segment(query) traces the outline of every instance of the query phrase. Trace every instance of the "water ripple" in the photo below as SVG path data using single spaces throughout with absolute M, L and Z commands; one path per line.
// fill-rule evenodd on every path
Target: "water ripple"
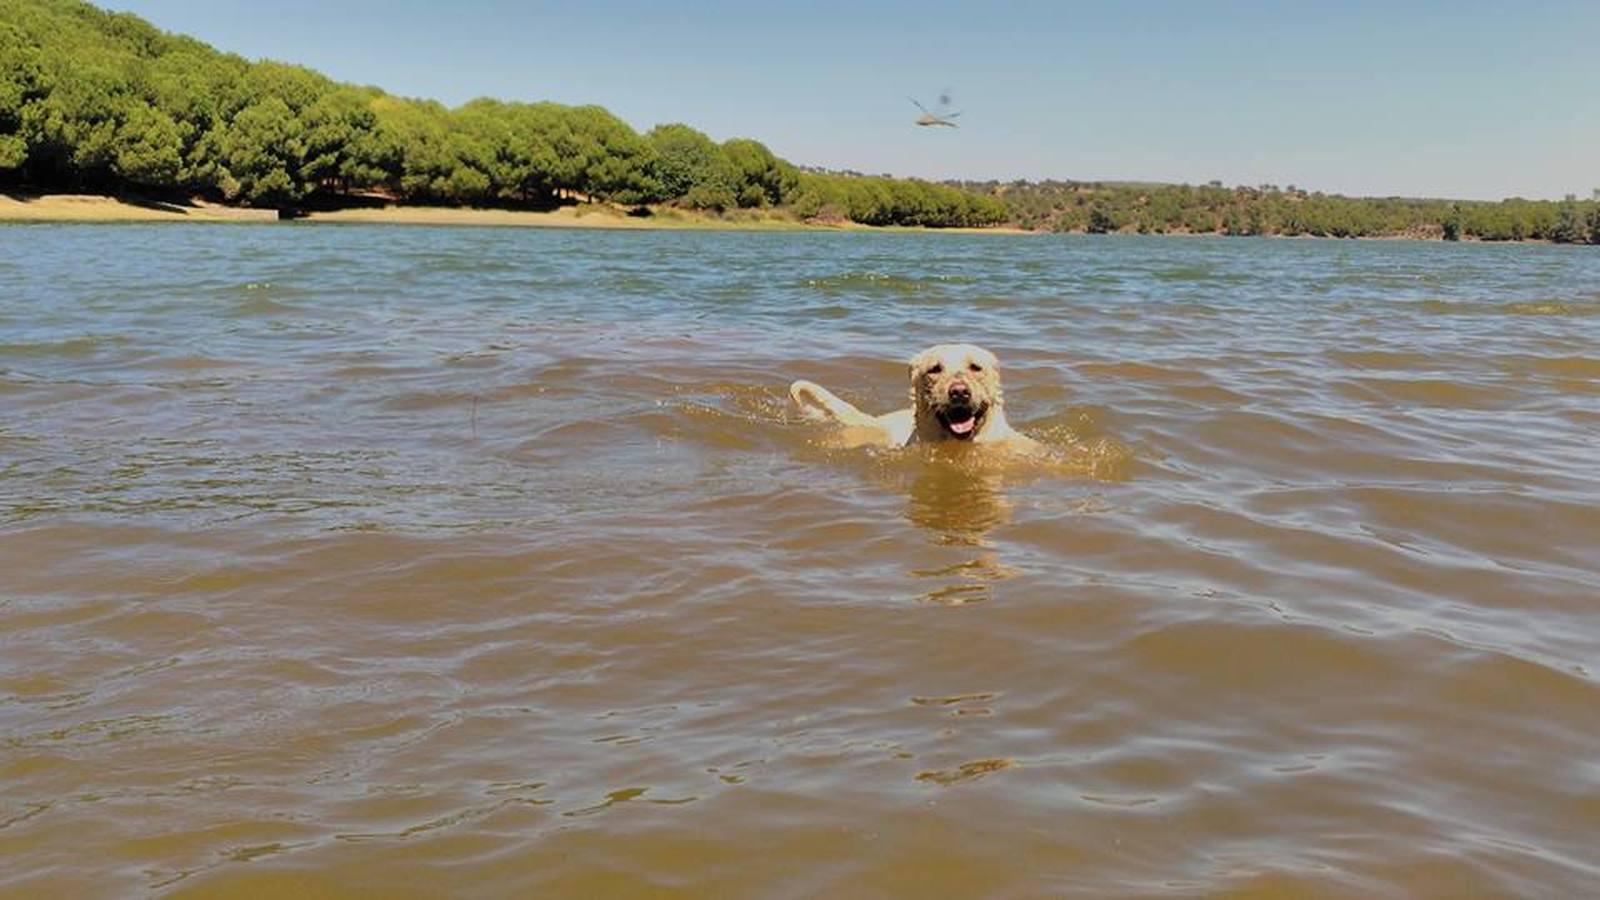
M 1585 895 L 1597 879 L 1596 669 L 1600 478 L 1596 474 L 1600 257 L 1587 248 L 1238 239 L 173 225 L 4 228 L 7 306 L 0 316 L 0 782 L 5 891 L 80 895 L 336 893 L 358 883 L 375 893 L 652 894 L 971 894 Z M 788 407 L 786 384 L 806 377 L 877 413 L 906 404 L 906 358 L 925 345 L 954 339 L 989 345 L 1005 362 L 1007 415 L 1056 452 L 1049 464 L 1010 466 L 958 453 L 843 449 Z

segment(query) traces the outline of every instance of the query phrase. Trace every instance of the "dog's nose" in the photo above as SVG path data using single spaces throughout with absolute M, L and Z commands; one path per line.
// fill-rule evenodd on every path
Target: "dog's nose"
M 966 402 L 971 400 L 971 389 L 964 383 L 958 382 L 950 387 L 949 394 L 951 400 Z

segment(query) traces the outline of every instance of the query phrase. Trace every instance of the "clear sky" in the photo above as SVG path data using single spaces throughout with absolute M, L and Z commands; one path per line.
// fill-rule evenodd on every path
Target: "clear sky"
M 795 163 L 933 178 L 1056 178 L 1292 185 L 1354 195 L 1559 198 L 1600 188 L 1600 0 L 1516 2 L 1057 2 L 785 2 L 421 0 L 102 0 L 104 4 L 247 57 L 299 62 L 335 78 L 456 105 L 477 96 L 603 105 L 641 131 L 663 122 L 686 122 L 717 139 L 752 136 Z M 931 106 L 946 87 L 962 112 L 960 129 L 916 128 L 912 95 Z

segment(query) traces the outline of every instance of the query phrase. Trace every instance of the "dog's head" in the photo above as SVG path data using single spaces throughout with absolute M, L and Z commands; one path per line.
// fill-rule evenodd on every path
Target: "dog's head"
M 953 440 L 975 440 L 981 433 L 1003 403 L 997 358 L 988 351 L 971 344 L 947 344 L 932 347 L 917 354 L 910 362 L 911 394 L 919 430 L 925 434 Z

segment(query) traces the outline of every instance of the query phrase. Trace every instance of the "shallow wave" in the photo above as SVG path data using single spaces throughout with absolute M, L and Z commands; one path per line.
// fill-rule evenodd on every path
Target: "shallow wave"
M 1426 313 L 1443 315 L 1518 316 L 1558 316 L 1586 317 L 1600 315 L 1600 300 L 1583 299 L 1579 300 L 1545 300 L 1502 302 L 1437 300 L 1418 301 L 1419 308 Z
M 876 294 L 897 295 L 915 295 L 930 292 L 947 295 L 952 288 L 978 284 L 978 277 L 971 275 L 935 275 L 913 276 L 881 272 L 864 271 L 860 272 L 848 272 L 804 278 L 800 283 L 804 288 L 829 294 L 870 295 Z
M 115 335 L 83 335 L 69 338 L 0 343 L 0 361 L 56 357 L 78 358 L 90 356 L 129 343 L 128 339 Z

